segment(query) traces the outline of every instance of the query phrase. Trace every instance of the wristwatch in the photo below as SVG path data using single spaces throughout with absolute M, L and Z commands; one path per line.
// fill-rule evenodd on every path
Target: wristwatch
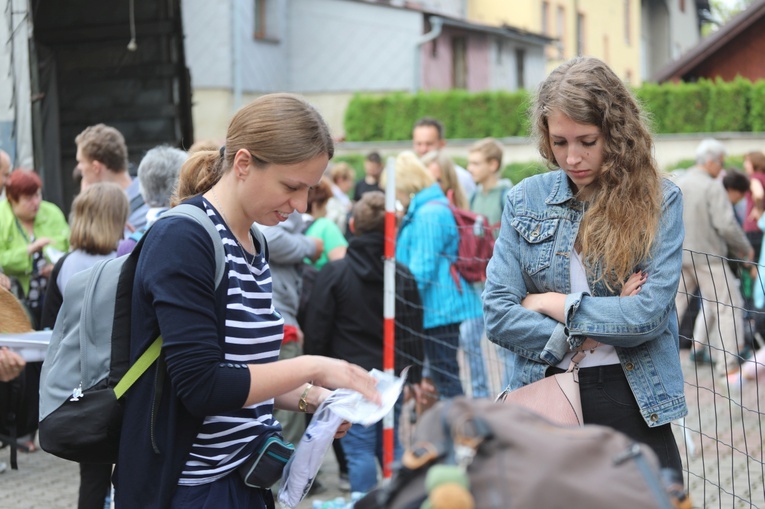
M 307 396 L 309 392 L 313 386 L 311 383 L 308 383 L 299 399 L 298 406 L 299 411 L 304 412 L 308 412 L 308 405 Z

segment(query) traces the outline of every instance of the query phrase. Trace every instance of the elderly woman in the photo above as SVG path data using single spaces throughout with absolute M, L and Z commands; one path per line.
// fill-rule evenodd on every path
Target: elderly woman
M 41 310 L 47 282 L 57 258 L 54 253 L 68 251 L 69 228 L 65 216 L 56 205 L 42 199 L 42 182 L 36 172 L 18 169 L 11 173 L 6 184 L 6 194 L 7 200 L 0 202 L 0 266 L 7 275 L 17 279 L 24 296 L 23 301 L 29 311 L 35 328 L 39 323 Z
M 139 240 L 164 211 L 170 208 L 172 196 L 176 188 L 181 167 L 188 158 L 188 154 L 179 149 L 164 145 L 150 149 L 141 160 L 138 169 L 138 177 L 141 195 L 148 207 L 145 226 L 138 229 L 120 242 L 117 252 L 117 256 L 121 256 L 132 251 Z
M 460 381 L 457 353 L 459 346 L 460 324 L 467 319 L 481 316 L 480 299 L 469 284 L 451 266 L 457 259 L 459 235 L 457 224 L 449 207 L 447 198 L 437 182 L 413 152 L 405 151 L 397 157 L 395 165 L 396 192 L 398 200 L 406 211 L 400 225 L 396 248 L 396 260 L 409 267 L 416 280 L 422 299 L 424 310 L 425 351 L 432 379 L 440 394 L 446 398 L 464 394 Z

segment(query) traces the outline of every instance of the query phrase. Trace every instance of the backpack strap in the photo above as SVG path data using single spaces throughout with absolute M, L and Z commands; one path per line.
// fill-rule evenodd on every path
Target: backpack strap
M 460 294 L 463 292 L 462 285 L 457 267 L 454 261 L 450 265 L 450 273 L 455 284 Z M 436 199 L 425 203 L 428 204 L 439 204 L 448 208 L 453 217 L 455 213 L 454 209 L 457 208 L 451 203 L 446 203 L 442 201 Z M 458 239 L 461 235 L 460 225 L 457 222 Z M 459 258 L 459 246 L 458 251 L 457 258 Z M 455 217 L 455 223 L 457 220 Z
M 220 235 L 212 221 L 204 210 L 194 205 L 184 203 L 170 209 L 163 213 L 158 220 L 163 218 L 175 216 L 188 217 L 194 220 L 204 227 L 211 239 L 214 247 L 216 264 L 215 281 L 216 289 L 222 282 L 226 266 L 225 261 L 225 254 Z
M 214 246 L 216 266 L 215 281 L 215 287 L 218 288 L 222 282 L 226 266 L 224 248 L 219 234 L 212 221 L 204 210 L 191 204 L 181 204 L 161 214 L 159 220 L 166 217 L 179 216 L 191 218 L 203 226 L 210 237 Z M 162 338 L 160 334 L 131 366 L 114 388 L 115 395 L 119 400 L 131 386 L 138 380 L 161 355 Z M 261 245 L 266 246 L 261 234 L 258 230 L 257 233 L 253 232 L 254 237 L 260 240 Z M 145 234 L 138 241 L 143 241 Z M 140 251 L 138 245 L 136 249 Z
M 220 236 L 215 226 L 205 211 L 200 208 L 190 204 L 181 204 L 162 214 L 161 218 L 176 216 L 190 217 L 203 226 L 212 239 L 215 251 L 216 267 L 216 289 L 222 282 L 225 270 L 225 255 Z M 113 389 L 118 400 L 148 369 L 159 357 L 161 352 L 162 338 L 160 334 L 129 369 Z M 261 231 L 253 225 L 250 230 L 253 237 L 259 244 L 267 260 L 269 254 L 266 240 Z
M 114 388 L 114 392 L 117 399 L 120 399 L 125 393 L 148 369 L 158 358 L 161 352 L 162 338 L 160 335 L 152 343 L 146 351 L 141 355 L 120 380 Z
M 130 214 L 131 214 L 138 210 L 145 203 L 143 197 L 141 193 L 137 193 L 137 194 L 133 196 L 130 200 L 129 205 Z

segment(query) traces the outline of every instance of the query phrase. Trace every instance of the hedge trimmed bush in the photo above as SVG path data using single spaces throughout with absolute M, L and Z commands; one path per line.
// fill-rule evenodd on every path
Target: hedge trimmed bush
M 416 120 L 424 116 L 435 117 L 445 124 L 446 137 L 454 139 L 478 139 L 489 136 L 500 138 L 528 135 L 530 131 L 528 112 L 530 94 L 524 90 L 515 92 L 495 91 L 472 93 L 462 90 L 420 92 L 416 94 L 400 93 L 385 95 L 356 94 L 350 102 L 345 115 L 346 140 L 352 141 L 410 140 L 412 127 Z M 738 77 L 733 82 L 714 81 L 703 79 L 693 83 L 647 83 L 636 89 L 635 93 L 652 120 L 653 131 L 659 133 L 734 132 L 765 132 L 765 80 L 754 82 Z
M 752 83 L 738 76 L 733 82 L 724 82 L 719 78 L 709 86 L 710 95 L 706 119 L 707 132 L 726 132 L 747 131 L 751 130 L 748 112 L 751 95 Z
M 749 124 L 753 132 L 765 132 L 765 80 L 760 80 L 752 84 L 750 95 Z

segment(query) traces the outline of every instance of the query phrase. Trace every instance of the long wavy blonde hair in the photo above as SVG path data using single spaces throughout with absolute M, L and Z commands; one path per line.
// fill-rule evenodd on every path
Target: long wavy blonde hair
M 598 59 L 587 57 L 577 57 L 556 68 L 540 86 L 531 110 L 533 134 L 536 138 L 540 153 L 546 160 L 550 168 L 557 167 L 549 135 L 548 118 L 552 112 L 558 111 L 578 123 L 598 126 L 604 143 L 602 167 L 594 182 L 588 186 L 592 193 L 578 232 L 577 242 L 589 271 L 599 265 L 601 269 L 598 281 L 603 281 L 611 291 L 620 289 L 639 263 L 648 258 L 655 239 L 660 217 L 662 200 L 661 178 L 652 154 L 653 144 L 646 116 L 629 90 L 607 65 Z

